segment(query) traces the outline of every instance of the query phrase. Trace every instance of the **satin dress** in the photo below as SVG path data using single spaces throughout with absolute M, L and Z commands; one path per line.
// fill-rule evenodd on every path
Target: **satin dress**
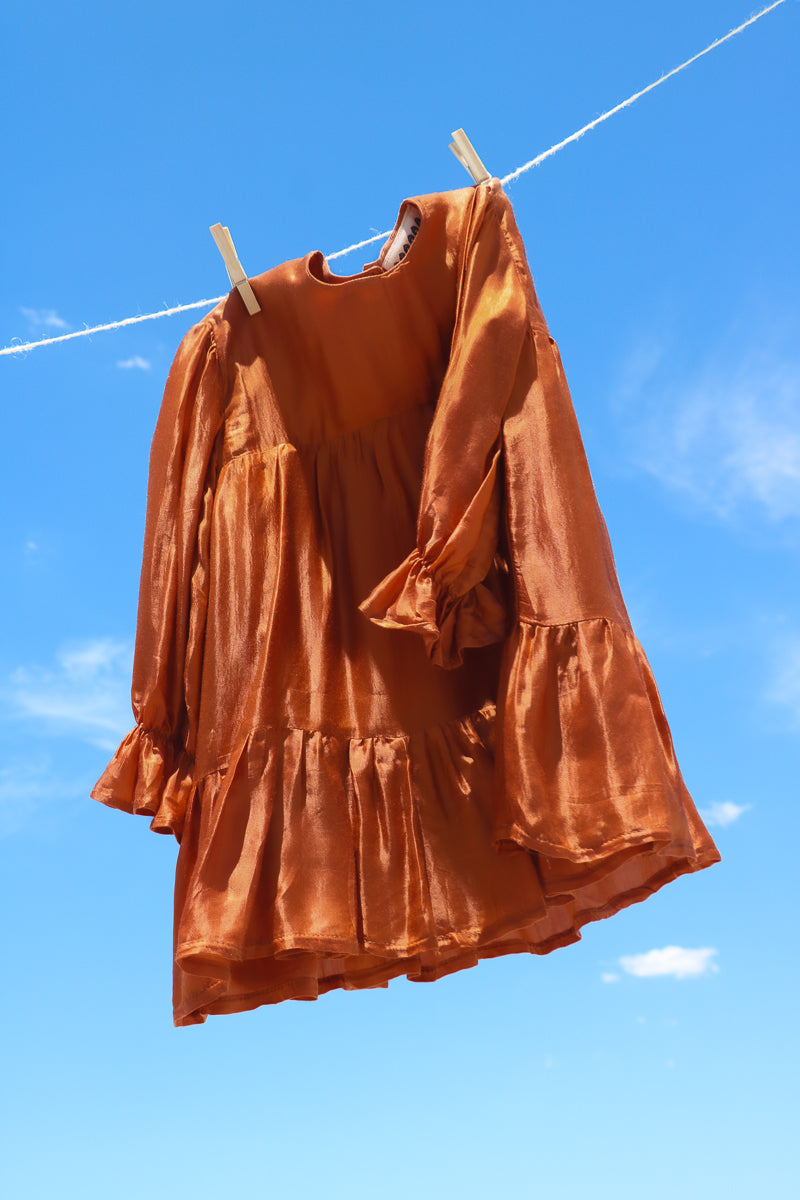
M 544 954 L 578 939 L 583 924 L 610 915 L 719 857 L 682 780 L 656 685 L 626 612 L 556 344 L 548 333 L 509 201 L 497 182 L 406 200 L 381 258 L 350 278 L 333 275 L 318 251 L 250 280 L 262 312 L 250 317 L 235 291 L 186 334 L 171 368 L 152 445 L 132 693 L 135 723 L 92 793 L 106 805 L 151 817 L 151 828 L 179 840 L 175 899 L 174 1020 L 180 1026 L 282 1000 L 386 984 L 394 976 L 430 981 L 489 957 L 522 951 Z

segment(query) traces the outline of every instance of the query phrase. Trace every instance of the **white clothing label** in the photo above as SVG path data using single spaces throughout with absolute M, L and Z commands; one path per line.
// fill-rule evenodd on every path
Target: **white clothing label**
M 409 205 L 397 230 L 381 262 L 383 270 L 389 270 L 404 259 L 419 231 L 421 224 L 421 212 L 413 205 Z

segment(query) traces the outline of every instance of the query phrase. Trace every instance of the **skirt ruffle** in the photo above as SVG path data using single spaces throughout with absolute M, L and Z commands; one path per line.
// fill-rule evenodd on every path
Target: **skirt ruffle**
M 586 919 L 607 916 L 681 874 L 701 869 L 719 860 L 719 854 L 697 812 L 680 773 L 662 703 L 647 659 L 635 635 L 605 617 L 552 626 L 520 623 L 506 645 L 497 722 L 494 840 L 499 849 L 526 849 L 535 854 L 546 896 L 573 895 Z
M 200 1023 L 210 1014 L 239 1011 L 289 999 L 313 999 L 329 990 L 384 986 L 397 975 L 428 982 L 495 956 L 519 952 L 543 954 L 580 939 L 580 926 L 643 898 L 679 874 L 700 869 L 718 857 L 681 784 L 646 787 L 644 797 L 594 791 L 601 823 L 610 801 L 652 823 L 617 832 L 612 819 L 606 844 L 589 819 L 585 835 L 562 788 L 554 826 L 545 824 L 550 797 L 542 791 L 513 791 L 515 821 L 498 804 L 494 704 L 487 704 L 473 715 L 412 735 L 356 738 L 299 729 L 253 731 L 227 763 L 198 783 L 189 804 L 177 868 L 174 1013 L 176 1025 Z M 525 630 L 520 641 L 518 671 L 526 670 L 533 688 L 553 685 L 536 679 L 534 632 Z M 555 763 L 529 780 L 532 788 L 553 787 Z M 565 837 L 558 856 L 541 834 L 558 826 Z M 590 796 L 574 794 L 573 802 L 584 816 Z

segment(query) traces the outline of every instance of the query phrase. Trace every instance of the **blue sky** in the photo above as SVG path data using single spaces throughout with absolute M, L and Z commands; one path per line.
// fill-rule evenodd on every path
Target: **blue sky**
M 800 690 L 800 337 L 797 4 L 791 1 L 509 187 L 543 307 L 563 357 L 628 605 L 661 689 L 685 777 L 721 848 L 723 863 L 585 931 L 583 942 L 544 958 L 508 957 L 424 987 L 396 980 L 387 991 L 328 995 L 315 1005 L 284 1004 L 175 1031 L 169 1006 L 174 843 L 87 797 L 130 721 L 129 678 L 140 563 L 148 450 L 167 370 L 181 337 L 201 311 L 0 359 L 7 478 L 0 504 L 0 847 L 3 912 L 3 1108 L 0 1181 L 12 1198 L 174 1197 L 222 1190 L 264 1196 L 559 1196 L 634 1197 L 789 1195 L 800 1180 L 794 1145 L 797 1064 L 796 864 Z M 505 175 L 756 12 L 742 0 L 635 0 L 434 4 L 421 11 L 365 3 L 217 6 L 204 3 L 66 6 L 15 0 L 0 16 L 0 83 L 5 121 L 0 345 L 52 335 L 226 292 L 228 280 L 207 226 L 227 223 L 250 275 L 317 247 L 328 253 L 392 225 L 403 197 L 468 184 L 447 146 L 451 130 L 463 125 L 493 174 Z M 356 271 L 371 251 L 338 265 Z

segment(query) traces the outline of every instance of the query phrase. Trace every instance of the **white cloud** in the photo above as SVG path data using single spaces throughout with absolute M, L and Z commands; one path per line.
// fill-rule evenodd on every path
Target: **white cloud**
M 110 751 L 115 750 L 120 739 L 133 723 L 130 707 L 131 648 L 128 644 L 105 638 L 71 645 L 58 652 L 55 665 L 47 668 L 32 666 L 17 669 L 2 692 L 8 714 L 17 719 L 31 719 L 49 731 L 77 733 L 90 743 Z
M 131 645 L 111 638 L 97 638 L 65 645 L 49 666 L 33 665 L 19 668 L 0 683 L 0 721 L 7 739 L 12 720 L 27 734 L 42 739 L 63 734 L 98 748 L 110 757 L 133 724 L 130 705 Z M 86 798 L 97 775 L 65 777 L 54 755 L 55 769 L 51 764 L 46 745 L 39 741 L 35 753 L 28 753 L 17 762 L 5 760 L 0 766 L 0 836 L 6 836 L 28 824 L 37 811 L 72 800 Z M 13 737 L 13 744 L 19 743 L 19 727 Z
M 601 977 L 603 983 L 614 983 L 619 981 L 620 977 L 617 973 L 611 972 L 603 972 Z
M 780 663 L 775 669 L 772 681 L 767 691 L 767 699 L 774 703 L 788 707 L 800 723 L 800 637 L 787 636 L 783 639 L 780 651 Z
M 0 836 L 7 836 L 22 827 L 47 791 L 47 781 L 45 773 L 40 766 L 29 766 L 25 768 L 17 766 L 0 768 Z
M 699 976 L 709 972 L 716 972 L 718 968 L 713 960 L 718 952 L 713 948 L 689 949 L 676 946 L 669 946 L 662 949 L 655 949 L 642 954 L 621 957 L 619 961 L 622 968 L 626 973 L 639 977 L 671 976 L 680 979 Z
M 633 351 L 621 371 L 617 397 L 636 461 L 657 479 L 722 518 L 731 518 L 749 505 L 774 522 L 800 517 L 800 360 L 794 351 L 787 353 L 772 348 L 743 355 L 737 344 L 723 347 L 683 379 L 670 372 L 671 357 L 665 345 L 645 341 Z M 764 339 L 750 338 L 749 345 Z
M 135 355 L 125 360 L 117 361 L 117 367 L 123 369 L 130 369 L 149 370 L 151 367 L 151 362 L 138 355 Z
M 730 801 L 715 801 L 709 808 L 701 810 L 701 815 L 706 823 L 711 826 L 726 827 L 736 821 L 742 814 L 750 809 L 751 805 L 738 805 Z
M 49 806 L 75 800 L 85 801 L 89 794 L 95 777 L 64 776 L 55 772 L 48 757 L 38 758 L 35 762 L 29 757 L 0 768 L 0 837 L 7 837 L 28 826 L 38 810 L 44 810 Z
M 57 314 L 56 310 L 48 309 L 34 309 L 21 307 L 20 311 L 25 317 L 31 325 L 38 328 L 43 326 L 49 328 L 65 329 L 69 327 L 67 322 Z
M 108 639 L 97 639 L 75 645 L 70 649 L 63 649 L 57 656 L 63 670 L 70 678 L 80 678 L 93 677 L 102 672 L 106 672 L 122 659 L 127 662 L 129 651 L 128 644 Z

